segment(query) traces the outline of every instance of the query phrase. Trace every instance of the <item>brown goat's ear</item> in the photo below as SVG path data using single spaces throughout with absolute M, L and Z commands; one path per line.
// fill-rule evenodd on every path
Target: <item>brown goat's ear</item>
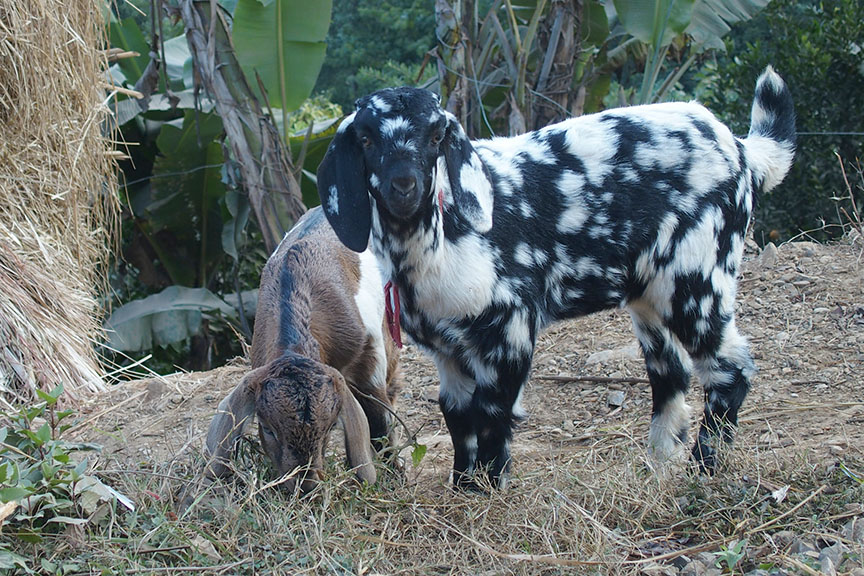
M 221 401 L 209 428 L 206 440 L 206 446 L 209 459 L 205 473 L 209 477 L 225 477 L 230 471 L 229 463 L 235 443 L 242 434 L 245 427 L 251 420 L 255 411 L 255 384 L 262 373 L 262 367 L 248 373 L 228 396 Z
M 345 445 L 348 463 L 354 470 L 357 477 L 362 481 L 372 484 L 376 481 L 377 475 L 373 461 L 374 456 L 372 449 L 368 420 L 359 403 L 339 372 L 333 369 L 332 376 L 335 388 L 342 399 L 342 408 L 339 417 L 343 426 L 345 437 Z

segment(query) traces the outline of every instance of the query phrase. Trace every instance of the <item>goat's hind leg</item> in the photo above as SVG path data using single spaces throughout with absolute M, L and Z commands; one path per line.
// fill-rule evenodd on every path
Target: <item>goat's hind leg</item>
M 729 318 L 722 323 L 720 331 L 721 337 L 704 349 L 696 351 L 693 355 L 695 367 L 703 388 L 705 401 L 703 418 L 692 454 L 694 459 L 704 471 L 712 472 L 716 465 L 716 445 L 718 438 L 727 443 L 732 441 L 738 420 L 738 413 L 741 405 L 749 390 L 751 378 L 755 372 L 755 365 L 750 355 L 746 339 L 739 334 L 735 325 L 734 318 Z
M 649 437 L 649 443 L 652 454 L 659 462 L 664 462 L 684 453 L 689 429 L 689 420 L 690 410 L 685 401 L 689 387 L 690 373 L 690 362 L 686 352 L 679 341 L 652 311 L 631 309 L 634 330 L 643 352 L 652 392 L 653 409 Z

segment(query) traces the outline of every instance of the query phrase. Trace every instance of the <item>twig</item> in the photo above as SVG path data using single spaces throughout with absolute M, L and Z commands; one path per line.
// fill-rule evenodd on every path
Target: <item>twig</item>
M 761 532 L 785 518 L 794 513 L 815 497 L 825 490 L 828 486 L 823 484 L 819 488 L 788 511 L 773 519 L 762 524 L 754 529 L 747 532 L 748 535 L 754 534 Z
M 137 553 L 142 554 L 154 554 L 188 549 L 191 546 L 187 545 L 180 545 L 178 546 L 174 546 L 161 548 L 143 549 L 138 550 Z
M 118 86 L 113 84 L 109 84 L 105 83 L 104 87 L 111 91 L 115 92 L 137 99 L 144 99 L 144 94 L 139 91 Z
M 645 378 L 586 376 L 564 375 L 540 374 L 531 377 L 534 379 L 539 380 L 562 382 L 579 382 L 602 383 L 623 383 L 642 384 L 649 383 L 649 380 Z
M 405 422 L 393 409 L 393 408 L 374 396 L 361 392 L 358 390 L 350 390 L 355 395 L 375 402 L 392 414 L 395 419 L 400 423 L 408 434 L 412 442 L 416 442 L 417 433 L 413 433 Z
M 190 478 L 184 478 L 176 476 L 144 470 L 120 469 L 115 468 L 111 469 L 102 469 L 97 471 L 102 474 L 119 475 L 142 475 L 154 477 L 162 479 L 179 481 L 182 482 L 189 482 Z
M 780 554 L 779 556 L 783 562 L 788 564 L 812 576 L 826 576 L 822 571 L 816 570 L 804 563 L 785 554 Z
M 133 51 L 126 51 L 122 49 L 118 48 L 112 48 L 106 51 L 106 57 L 108 62 L 112 63 L 122 59 L 134 58 L 140 56 L 139 52 Z
M 415 544 L 403 542 L 397 542 L 374 536 L 362 534 L 352 535 L 351 539 L 377 544 L 381 544 L 396 547 L 413 548 Z
M 248 558 L 242 560 L 227 564 L 212 566 L 172 566 L 148 568 L 135 568 L 126 570 L 125 574 L 150 573 L 179 572 L 207 572 L 224 571 L 245 564 L 254 562 L 252 558 Z
M 673 559 L 685 555 L 693 554 L 721 547 L 733 539 L 732 537 L 727 537 L 705 543 L 655 556 L 651 556 L 636 560 L 626 560 L 621 564 L 630 565 L 636 565 Z

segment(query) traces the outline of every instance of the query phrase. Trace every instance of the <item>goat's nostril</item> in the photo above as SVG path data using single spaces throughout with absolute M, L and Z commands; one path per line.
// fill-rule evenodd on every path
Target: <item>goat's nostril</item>
M 403 196 L 413 192 L 416 186 L 416 180 L 412 177 L 398 177 L 392 179 L 392 187 Z

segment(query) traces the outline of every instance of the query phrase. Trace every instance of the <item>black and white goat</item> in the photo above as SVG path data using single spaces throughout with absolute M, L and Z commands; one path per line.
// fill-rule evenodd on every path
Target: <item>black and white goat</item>
M 440 404 L 455 447 L 453 483 L 473 487 L 475 471 L 485 471 L 494 485 L 506 480 L 510 462 L 509 446 L 514 421 L 524 415 L 519 401 L 528 376 L 538 331 L 551 322 L 618 306 L 628 308 L 644 356 L 654 397 L 649 441 L 653 451 L 661 460 L 677 453 L 689 434 L 689 410 L 685 400 L 692 366 L 696 368 L 705 396 L 704 415 L 692 456 L 707 469 L 715 467 L 715 438 L 730 440 L 755 367 L 734 319 L 734 301 L 744 242 L 757 194 L 779 185 L 792 163 L 795 137 L 794 111 L 790 93 L 781 78 L 769 66 L 757 81 L 749 135 L 741 140 L 698 103 L 669 103 L 617 109 L 569 120 L 520 136 L 470 142 L 455 117 L 441 109 L 434 93 L 412 88 L 385 89 L 358 100 L 355 113 L 344 120 L 318 171 L 319 191 L 326 215 L 342 242 L 357 252 L 370 244 L 401 305 L 401 326 L 433 358 L 440 375 Z
M 368 252 L 357 255 L 340 244 L 318 207 L 308 212 L 284 238 L 262 271 L 251 355 L 252 369 L 221 403 L 208 431 L 206 445 L 211 458 L 206 471 L 209 476 L 225 476 L 230 470 L 228 462 L 235 443 L 254 415 L 258 417 L 260 442 L 280 477 L 289 475 L 281 486 L 291 492 L 298 483 L 304 493 L 312 488 L 323 472 L 324 452 L 330 431 L 338 419 L 342 421 L 348 462 L 359 479 L 373 484 L 377 477 L 372 458 L 373 438 L 380 449 L 392 440 L 392 407 L 399 387 L 398 353 L 385 328 L 385 307 L 381 276 L 374 256 Z

